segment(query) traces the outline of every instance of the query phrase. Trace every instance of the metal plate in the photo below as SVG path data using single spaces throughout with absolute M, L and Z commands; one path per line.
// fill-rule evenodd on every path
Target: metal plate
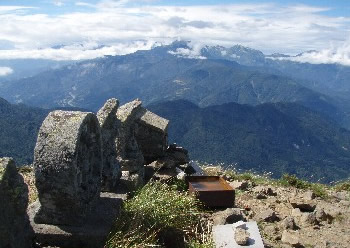
M 218 176 L 188 176 L 186 178 L 188 185 L 190 193 L 194 193 L 198 199 L 208 207 L 233 207 L 235 199 L 235 192 L 233 188 L 222 178 Z

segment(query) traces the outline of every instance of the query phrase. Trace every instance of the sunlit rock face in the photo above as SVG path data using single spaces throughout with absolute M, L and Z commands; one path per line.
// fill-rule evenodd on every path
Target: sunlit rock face
M 73 111 L 53 111 L 47 116 L 42 125 L 39 132 L 34 154 L 34 162 L 36 182 L 41 206 L 35 217 L 35 223 L 75 225 L 81 222 L 90 210 L 99 196 L 101 185 L 101 173 L 103 161 L 102 156 L 101 131 L 97 117 L 92 113 Z

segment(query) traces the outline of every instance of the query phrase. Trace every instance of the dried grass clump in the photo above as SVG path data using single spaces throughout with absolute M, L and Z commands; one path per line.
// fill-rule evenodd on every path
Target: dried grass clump
M 203 241 L 206 242 L 211 239 L 202 236 L 211 235 L 211 227 L 205 228 L 201 220 L 202 215 L 201 208 L 197 200 L 185 192 L 178 192 L 176 185 L 169 185 L 157 182 L 151 182 L 135 194 L 133 198 L 125 202 L 120 216 L 116 223 L 115 227 L 105 247 L 166 247 L 167 242 L 183 243 L 188 247 L 210 247 L 208 246 L 203 246 Z

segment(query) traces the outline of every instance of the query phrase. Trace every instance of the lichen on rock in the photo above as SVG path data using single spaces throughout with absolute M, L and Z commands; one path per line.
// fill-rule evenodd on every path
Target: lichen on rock
M 96 116 L 92 113 L 74 111 L 53 111 L 46 118 L 40 128 L 34 154 L 34 163 L 36 182 L 41 206 L 39 211 L 34 218 L 37 223 L 51 224 L 77 224 L 81 222 L 92 207 L 99 196 L 101 184 L 102 157 L 101 134 L 99 123 Z
M 97 116 L 101 128 L 102 142 L 103 157 L 102 180 L 102 185 L 101 187 L 102 191 L 113 191 L 118 181 L 121 176 L 121 170 L 120 165 L 117 159 L 117 153 L 116 140 L 118 136 L 120 125 L 120 121 L 116 116 L 119 104 L 118 100 L 114 98 L 107 100 L 107 101 L 102 108 L 98 111 Z

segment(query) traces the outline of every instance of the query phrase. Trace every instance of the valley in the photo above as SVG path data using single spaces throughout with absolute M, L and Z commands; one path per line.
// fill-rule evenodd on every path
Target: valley
M 271 172 L 276 178 L 285 173 L 295 174 L 299 177 L 328 183 L 350 177 L 350 135 L 348 129 L 350 122 L 350 101 L 346 96 L 348 67 L 337 65 L 319 65 L 276 59 L 284 55 L 267 56 L 259 51 L 238 45 L 230 48 L 218 47 L 204 47 L 201 51 L 201 58 L 189 58 L 179 52 L 189 48 L 188 43 L 179 41 L 167 46 L 160 46 L 147 50 L 121 56 L 111 56 L 78 62 L 41 72 L 33 76 L 0 83 L 0 95 L 12 103 L 23 103 L 34 108 L 21 105 L 11 105 L 4 101 L 3 131 L 4 143 L 1 147 L 2 156 L 13 156 L 22 163 L 30 163 L 32 159 L 29 152 L 33 149 L 36 134 L 43 119 L 50 109 L 65 108 L 81 108 L 96 112 L 107 98 L 116 97 L 123 103 L 139 98 L 154 112 L 169 119 L 171 123 L 170 140 L 188 148 L 193 159 L 209 163 L 223 163 L 227 166 L 232 165 L 242 170 L 252 170 L 260 173 Z M 22 126 L 13 125 L 11 121 L 22 119 L 17 111 L 8 111 L 9 108 L 20 109 L 27 119 L 20 122 Z M 18 139 L 18 134 L 25 139 Z

